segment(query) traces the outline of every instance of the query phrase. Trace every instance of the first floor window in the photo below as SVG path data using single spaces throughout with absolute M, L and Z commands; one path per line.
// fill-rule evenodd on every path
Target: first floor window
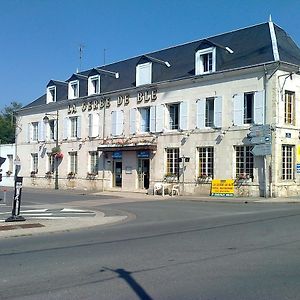
M 294 170 L 293 172 L 294 164 L 294 146 L 292 145 L 282 145 L 282 180 L 290 180 L 294 179 Z
M 93 151 L 89 153 L 90 155 L 90 172 L 93 173 L 98 173 L 98 153 L 97 151 Z
M 253 180 L 253 174 L 254 160 L 253 155 L 250 151 L 252 150 L 252 147 L 248 146 L 235 146 L 236 158 L 236 178 L 241 178 L 245 179 L 252 178 Z
M 78 152 L 71 152 L 69 153 L 70 161 L 70 172 L 74 174 L 77 174 L 78 168 L 77 153 Z
M 167 175 L 176 175 L 178 178 L 179 174 L 179 148 L 167 148 L 166 150 L 167 160 L 166 171 Z
M 206 105 L 205 122 L 205 126 L 208 127 L 213 127 L 214 125 L 214 104 L 215 98 L 211 97 L 206 99 Z
M 32 141 L 38 141 L 38 122 L 33 122 L 32 125 Z
M 288 124 L 294 125 L 295 105 L 295 92 L 287 91 L 285 91 L 285 101 L 284 120 L 287 125 Z
M 199 174 L 198 176 L 202 178 L 210 177 L 213 178 L 214 162 L 214 148 L 212 147 L 200 147 L 199 149 L 198 147 L 199 155 Z
M 145 108 L 140 108 L 140 131 L 143 132 L 149 132 L 150 130 L 150 107 L 143 107 Z
M 76 117 L 72 117 L 70 118 L 71 128 L 71 138 L 75 138 L 77 137 L 78 127 L 78 118 Z
M 173 130 L 178 129 L 179 129 L 179 104 L 171 104 L 173 105 L 169 105 L 169 129 Z
M 39 172 L 38 171 L 38 153 L 33 153 L 31 154 L 32 158 L 32 171 L 35 173 Z
M 250 124 L 254 123 L 254 93 L 252 92 L 250 93 L 245 93 L 244 96 L 244 124 Z

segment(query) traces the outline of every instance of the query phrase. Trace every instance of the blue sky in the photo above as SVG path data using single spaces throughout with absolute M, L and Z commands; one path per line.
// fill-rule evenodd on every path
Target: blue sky
M 110 63 L 153 51 L 198 39 L 268 21 L 270 13 L 274 22 L 288 32 L 295 42 L 300 45 L 300 25 L 299 20 L 300 0 L 251 0 L 247 1 L 235 0 L 216 0 L 212 1 L 194 0 L 83 0 L 0 0 L 0 111 L 13 100 L 26 105 L 45 93 L 46 86 L 50 79 L 65 80 L 71 76 L 80 65 L 79 60 L 79 44 L 84 45 L 81 71 L 86 69 L 103 64 L 105 50 L 106 63 Z

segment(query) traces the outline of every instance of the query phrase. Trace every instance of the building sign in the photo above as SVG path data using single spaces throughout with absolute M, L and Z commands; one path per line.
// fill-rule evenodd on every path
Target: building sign
M 137 153 L 137 157 L 140 158 L 150 158 L 150 152 L 148 151 L 143 150 L 145 151 L 138 151 Z
M 104 97 L 99 100 L 86 101 L 81 104 L 81 110 L 82 112 L 89 111 L 87 112 L 98 110 L 106 109 L 110 107 L 111 103 L 111 99 L 109 98 Z M 155 89 L 151 90 L 141 91 L 137 93 L 136 102 L 137 105 L 145 103 L 152 101 L 152 102 L 157 100 L 157 91 L 158 90 Z M 119 107 L 123 105 L 124 106 L 125 106 L 129 105 L 130 101 L 130 94 L 122 94 L 117 97 L 117 106 Z M 75 103 L 68 105 L 68 114 L 76 114 L 78 109 Z
M 112 154 L 112 158 L 115 159 L 122 159 L 122 151 L 114 151 Z
M 231 197 L 235 196 L 234 195 L 234 180 L 232 179 L 221 180 L 217 179 L 213 179 L 212 181 L 211 190 L 211 196 Z

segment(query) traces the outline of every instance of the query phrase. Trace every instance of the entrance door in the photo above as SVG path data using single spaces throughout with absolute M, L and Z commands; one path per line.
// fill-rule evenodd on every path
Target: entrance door
M 120 161 L 114 161 L 114 186 L 117 187 L 122 187 L 122 162 Z
M 139 159 L 138 162 L 138 174 L 139 184 L 139 188 L 143 189 L 147 189 L 149 188 L 149 184 L 150 170 L 149 171 L 150 164 L 150 160 L 148 159 Z

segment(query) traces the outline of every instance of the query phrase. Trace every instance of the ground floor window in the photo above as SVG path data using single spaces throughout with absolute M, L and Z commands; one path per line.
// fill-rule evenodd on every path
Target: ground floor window
M 235 146 L 236 160 L 236 178 L 249 179 L 249 178 L 253 179 L 253 173 L 254 161 L 253 154 L 249 151 L 253 150 L 251 146 Z
M 282 145 L 282 180 L 290 180 L 294 179 L 294 155 L 294 146 L 292 145 Z
M 212 147 L 200 147 L 198 148 L 199 156 L 199 172 L 198 177 L 201 178 L 205 178 L 209 177 L 213 178 L 214 162 L 214 148 Z
M 166 159 L 167 157 L 166 166 L 166 176 L 179 176 L 179 148 L 167 148 L 166 151 Z
M 69 153 L 70 161 L 70 173 L 75 174 L 77 174 L 78 169 L 78 165 L 77 152 L 71 152 Z
M 54 157 L 52 153 L 48 153 L 48 172 L 54 173 L 55 166 L 54 165 Z
M 32 158 L 32 172 L 34 172 L 36 174 L 38 171 L 38 153 L 33 153 L 31 154 Z
M 93 173 L 98 173 L 98 152 L 96 151 L 91 151 L 90 153 L 89 151 L 90 159 L 90 172 Z

